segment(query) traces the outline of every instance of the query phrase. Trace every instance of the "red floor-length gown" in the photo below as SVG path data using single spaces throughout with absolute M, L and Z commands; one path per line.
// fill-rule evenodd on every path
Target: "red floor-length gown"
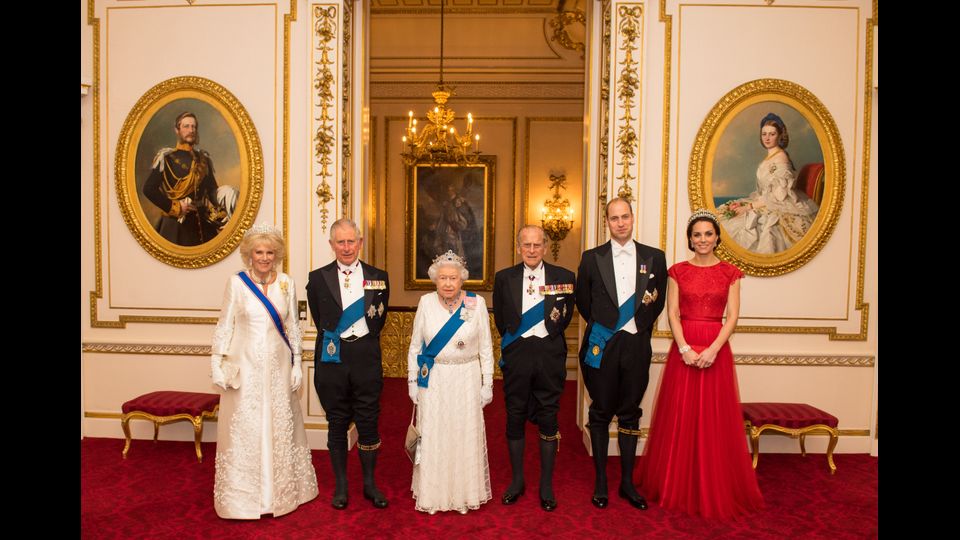
M 670 348 L 653 413 L 650 434 L 639 469 L 640 483 L 643 494 L 663 507 L 709 518 L 729 518 L 748 513 L 764 505 L 748 452 L 731 349 L 728 342 L 721 348 L 712 366 L 704 369 L 686 365 L 674 341 Z M 694 351 L 700 352 L 713 343 L 720 331 L 730 286 L 744 275 L 737 267 L 722 261 L 712 266 L 699 267 L 684 261 L 673 266 L 667 272 L 679 286 L 679 307 L 684 338 Z

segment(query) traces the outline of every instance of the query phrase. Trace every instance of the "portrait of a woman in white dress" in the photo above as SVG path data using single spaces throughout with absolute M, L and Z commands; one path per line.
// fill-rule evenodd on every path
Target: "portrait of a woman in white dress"
M 747 196 L 731 200 L 717 207 L 719 220 L 731 239 L 745 249 L 760 254 L 775 254 L 788 249 L 798 242 L 810 229 L 819 210 L 819 205 L 804 192 L 797 188 L 797 170 L 786 149 L 789 143 L 787 128 L 780 116 L 771 112 L 760 121 L 760 143 L 767 153 L 756 169 L 756 189 Z
M 318 485 L 305 430 L 298 393 L 302 381 L 301 348 L 302 335 L 297 314 L 297 287 L 292 278 L 276 269 L 283 257 L 285 247 L 280 231 L 270 225 L 258 224 L 245 233 L 239 249 L 246 269 L 230 276 L 227 283 L 220 317 L 213 336 L 211 364 L 211 381 L 222 389 L 217 427 L 217 447 L 215 467 L 214 506 L 218 517 L 230 519 L 258 519 L 267 513 L 276 517 L 289 513 L 318 495 Z
M 418 462 L 414 466 L 411 487 L 417 510 L 433 514 L 438 511 L 457 511 L 464 514 L 492 499 L 483 410 L 492 400 L 493 357 L 492 340 L 487 307 L 483 297 L 462 291 L 462 284 L 469 277 L 464 259 L 450 250 L 433 260 L 428 272 L 437 289 L 421 297 L 416 311 L 408 356 L 408 386 L 410 398 L 417 405 L 417 422 L 421 436 Z

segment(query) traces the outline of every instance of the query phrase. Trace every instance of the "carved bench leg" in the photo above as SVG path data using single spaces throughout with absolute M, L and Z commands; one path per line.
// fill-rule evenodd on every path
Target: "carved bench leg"
M 806 432 L 802 432 L 799 437 L 800 446 L 801 452 L 801 454 L 804 458 L 806 455 L 805 446 L 805 442 Z
M 192 421 L 195 433 L 195 451 L 197 456 L 198 462 L 202 463 L 202 458 L 201 443 L 203 427 L 203 420 L 201 416 L 192 417 Z
M 760 431 L 755 427 L 751 426 L 750 433 L 750 443 L 752 455 L 752 466 L 755 470 L 757 468 L 759 453 L 759 441 Z
M 124 448 L 122 452 L 122 458 L 126 460 L 129 449 L 131 445 L 131 435 L 129 426 L 129 422 L 130 418 L 125 414 L 121 418 L 122 428 L 125 435 L 125 444 Z
M 833 458 L 833 452 L 838 442 L 838 431 L 835 429 L 830 429 L 830 440 L 827 451 L 828 464 L 832 475 L 836 473 L 836 467 Z

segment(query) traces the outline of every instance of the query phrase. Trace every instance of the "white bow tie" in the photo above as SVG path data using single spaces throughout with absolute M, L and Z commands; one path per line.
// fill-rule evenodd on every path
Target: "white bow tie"
M 631 241 L 626 244 L 627 245 L 622 246 L 615 242 L 612 243 L 612 253 L 614 257 L 618 256 L 622 253 L 625 253 L 629 255 L 634 255 L 635 251 L 635 247 Z

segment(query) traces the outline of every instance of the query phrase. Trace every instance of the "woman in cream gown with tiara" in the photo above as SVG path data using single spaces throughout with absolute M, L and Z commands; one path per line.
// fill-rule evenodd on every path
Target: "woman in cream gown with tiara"
M 297 391 L 302 381 L 301 352 L 302 335 L 297 316 L 296 286 L 292 278 L 276 270 L 276 265 L 283 260 L 284 244 L 279 231 L 271 226 L 258 223 L 245 234 L 239 249 L 247 271 L 229 277 L 220 318 L 213 337 L 211 371 L 213 382 L 222 388 L 218 422 L 214 493 L 214 506 L 219 517 L 230 519 L 258 519 L 266 513 L 276 517 L 289 513 L 318 495 L 317 480 L 308 445 Z M 286 340 L 275 325 L 265 305 L 253 291 L 253 287 L 268 300 L 282 322 Z
M 463 259 L 451 251 L 434 260 L 428 272 L 438 289 L 421 297 L 416 312 L 408 356 L 408 386 L 410 397 L 417 406 L 417 421 L 421 436 L 418 462 L 414 467 L 411 487 L 417 510 L 431 513 L 454 510 L 464 514 L 491 499 L 491 489 L 483 413 L 482 408 L 492 401 L 493 363 L 492 340 L 487 308 L 482 296 L 461 292 L 462 283 L 468 275 Z M 433 367 L 418 366 L 418 357 L 451 318 L 456 317 L 458 308 L 463 323 L 435 357 Z M 427 388 L 418 385 L 418 376 L 427 375 Z

